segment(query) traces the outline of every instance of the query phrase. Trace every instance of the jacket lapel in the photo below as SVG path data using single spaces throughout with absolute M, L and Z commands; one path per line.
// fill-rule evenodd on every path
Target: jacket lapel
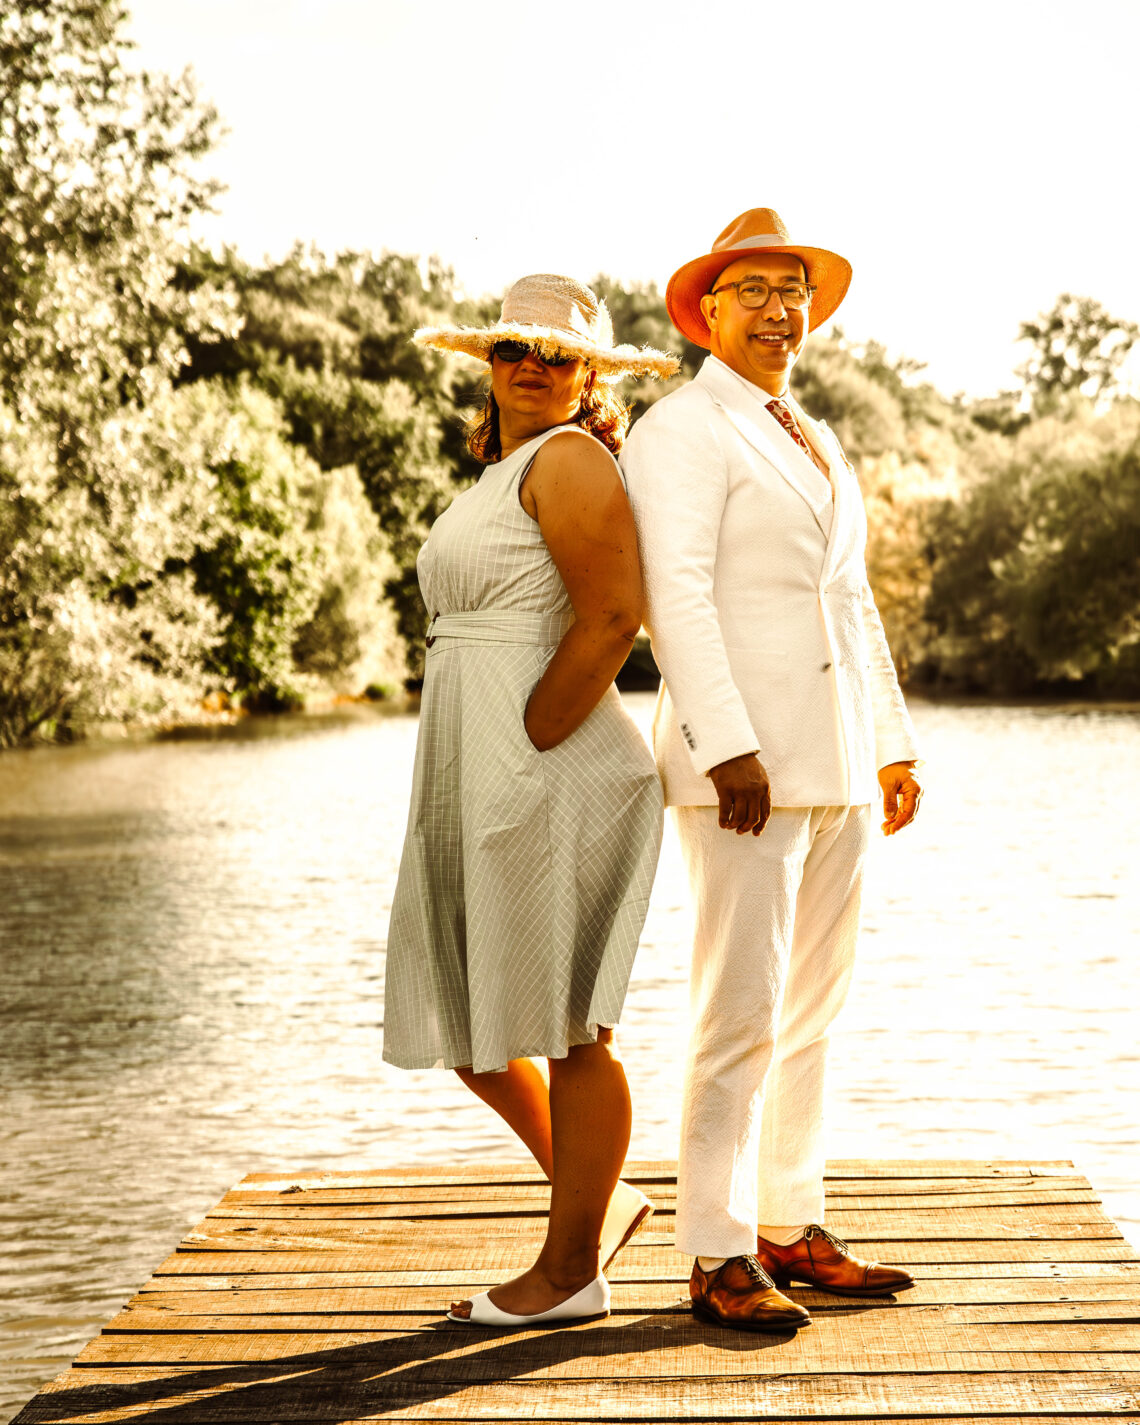
M 862 507 L 862 496 L 855 473 L 836 437 L 824 421 L 815 421 L 804 413 L 795 401 L 788 400 L 796 419 L 828 466 L 833 492 L 832 519 L 821 582 L 824 586 L 831 580 L 844 560 L 851 554 L 853 545 L 858 539 L 858 513 Z
M 756 404 L 738 386 L 736 378 L 712 361 L 706 359 L 695 379 L 701 384 L 744 440 L 757 451 L 804 501 L 823 533 L 827 535 L 826 506 L 830 495 L 821 495 L 817 484 L 823 478 L 810 459 L 791 442 L 774 418 L 758 407 L 753 412 L 747 408 Z

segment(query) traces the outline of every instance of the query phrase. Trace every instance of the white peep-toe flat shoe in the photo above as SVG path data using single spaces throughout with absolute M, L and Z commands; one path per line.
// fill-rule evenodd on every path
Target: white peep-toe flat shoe
M 606 1272 L 617 1254 L 643 1226 L 655 1210 L 655 1206 L 647 1196 L 626 1182 L 619 1180 L 612 1195 L 603 1225 L 600 1247 L 601 1272 Z
M 563 1302 L 543 1312 L 529 1315 L 519 1315 L 503 1311 L 492 1303 L 487 1292 L 481 1293 L 471 1298 L 471 1313 L 469 1317 L 461 1317 L 449 1311 L 446 1319 L 460 1324 L 490 1327 L 531 1327 L 609 1315 L 610 1287 L 604 1276 L 600 1275 L 586 1286 Z

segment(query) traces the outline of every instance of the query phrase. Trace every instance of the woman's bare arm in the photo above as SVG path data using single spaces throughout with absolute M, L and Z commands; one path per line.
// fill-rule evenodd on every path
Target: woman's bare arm
M 519 492 L 523 507 L 535 518 L 569 594 L 576 617 L 530 697 L 525 716 L 525 728 L 534 746 L 543 752 L 555 746 L 577 729 L 599 702 L 626 659 L 642 621 L 642 591 L 635 528 L 629 503 L 614 463 L 603 447 L 579 434 L 552 437 L 541 449 Z

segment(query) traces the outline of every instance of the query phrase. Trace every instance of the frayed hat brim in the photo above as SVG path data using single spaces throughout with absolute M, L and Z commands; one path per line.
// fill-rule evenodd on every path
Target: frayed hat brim
M 637 348 L 628 344 L 603 348 L 573 335 L 553 328 L 509 322 L 499 322 L 491 328 L 467 328 L 459 326 L 424 327 L 415 331 L 412 340 L 418 345 L 468 356 L 490 364 L 492 347 L 499 341 L 516 340 L 535 347 L 539 352 L 582 359 L 607 382 L 615 382 L 627 376 L 650 376 L 666 380 L 680 369 L 680 361 L 670 354 L 649 347 Z

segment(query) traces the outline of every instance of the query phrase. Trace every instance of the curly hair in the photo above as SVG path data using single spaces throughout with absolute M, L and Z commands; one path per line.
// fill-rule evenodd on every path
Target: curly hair
M 615 457 L 620 451 L 629 425 L 630 407 L 609 384 L 596 379 L 582 394 L 581 403 L 573 422 L 602 442 Z M 499 426 L 499 410 L 488 382 L 485 404 L 465 423 L 465 438 L 467 449 L 476 459 L 485 464 L 500 460 L 502 453 Z

